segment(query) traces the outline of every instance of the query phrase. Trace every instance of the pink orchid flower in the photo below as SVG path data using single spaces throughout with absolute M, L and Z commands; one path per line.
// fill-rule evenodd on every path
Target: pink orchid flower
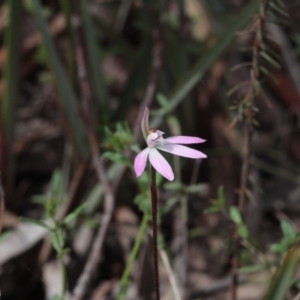
M 177 155 L 195 159 L 204 158 L 208 157 L 204 153 L 178 144 L 196 144 L 205 142 L 205 140 L 197 137 L 185 136 L 175 136 L 164 139 L 162 135 L 165 133 L 155 129 L 149 129 L 148 123 L 149 117 L 149 111 L 146 106 L 144 114 L 141 125 L 143 135 L 148 146 L 148 147 L 139 153 L 136 157 L 134 163 L 134 168 L 137 178 L 141 175 L 145 169 L 148 156 L 151 164 L 160 174 L 170 181 L 174 181 L 174 175 L 173 171 L 171 167 L 165 158 L 161 155 L 157 149 Z

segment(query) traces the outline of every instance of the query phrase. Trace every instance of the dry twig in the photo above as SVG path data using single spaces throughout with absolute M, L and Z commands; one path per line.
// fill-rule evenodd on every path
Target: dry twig
M 80 84 L 84 118 L 86 123 L 89 142 L 91 151 L 93 167 L 94 167 L 97 178 L 103 186 L 105 195 L 104 202 L 104 211 L 101 219 L 101 223 L 94 241 L 90 255 L 84 268 L 83 272 L 79 278 L 73 293 L 73 300 L 77 300 L 84 299 L 94 272 L 95 272 L 100 260 L 105 236 L 112 216 L 115 201 L 113 191 L 110 183 L 107 177 L 103 163 L 100 158 L 100 150 L 98 146 L 98 141 L 94 130 L 92 112 L 90 101 L 90 92 L 88 82 L 87 84 L 86 60 L 83 38 L 81 30 L 82 30 L 81 26 L 78 30 L 76 38 L 77 46 L 76 50 L 77 66 L 78 77 Z
M 245 208 L 245 203 L 247 191 L 250 164 L 251 150 L 251 144 L 253 129 L 253 121 L 255 113 L 253 107 L 252 101 L 260 92 L 257 86 L 257 82 L 260 80 L 259 57 L 261 48 L 263 45 L 263 27 L 265 22 L 267 10 L 269 5 L 269 0 L 264 0 L 261 4 L 259 13 L 251 25 L 251 30 L 254 29 L 255 39 L 252 46 L 252 65 L 250 69 L 250 73 L 251 83 L 250 90 L 241 102 L 241 106 L 250 102 L 250 106 L 245 108 L 244 113 L 244 134 L 243 132 L 244 139 L 243 144 L 244 152 L 242 156 L 242 163 L 240 184 L 238 202 L 239 211 L 243 219 Z M 238 273 L 241 244 L 241 237 L 236 226 L 234 234 L 234 244 L 232 264 L 232 278 L 230 294 L 231 296 L 231 300 L 237 300 Z
M 181 300 L 180 291 L 179 291 L 176 279 L 167 255 L 165 250 L 160 250 L 160 255 L 163 263 L 167 272 L 171 286 L 173 292 L 174 298 L 174 300 Z

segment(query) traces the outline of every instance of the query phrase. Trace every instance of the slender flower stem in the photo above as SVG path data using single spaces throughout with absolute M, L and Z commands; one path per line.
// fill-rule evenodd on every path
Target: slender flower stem
M 153 239 L 152 237 L 153 243 L 153 253 L 154 273 L 154 283 L 156 298 L 156 300 L 160 300 L 159 285 L 159 278 L 158 261 L 158 257 L 157 236 L 157 206 L 158 200 L 156 186 L 156 171 L 152 165 L 151 166 L 151 191 L 152 211 L 152 219 Z
M 139 229 L 139 230 L 138 234 L 131 252 L 127 263 L 124 272 L 123 272 L 120 284 L 120 288 L 117 296 L 117 300 L 123 300 L 125 297 L 127 285 L 128 277 L 132 268 L 134 262 L 138 254 L 144 236 L 147 230 L 147 227 L 149 219 L 149 214 L 145 212 Z

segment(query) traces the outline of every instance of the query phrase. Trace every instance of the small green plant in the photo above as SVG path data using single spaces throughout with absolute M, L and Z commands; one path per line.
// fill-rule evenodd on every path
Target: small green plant
M 283 219 L 282 219 L 280 223 L 280 225 L 282 232 L 283 235 L 280 241 L 271 245 L 270 249 L 272 250 L 270 251 L 281 253 L 285 253 L 295 244 L 297 239 L 297 235 L 292 226 L 287 220 Z
M 29 218 L 21 218 L 24 220 L 38 225 L 48 229 L 51 243 L 57 254 L 60 263 L 62 275 L 61 279 L 62 281 L 61 295 L 54 298 L 55 299 L 64 299 L 67 291 L 67 283 L 66 268 L 64 260 L 65 255 L 70 251 L 66 246 L 65 233 L 66 226 L 78 217 L 84 209 L 85 203 L 76 208 L 76 209 L 62 218 L 60 217 L 62 205 L 66 197 L 66 191 L 64 191 L 64 182 L 63 173 L 59 170 L 55 170 L 52 175 L 49 190 L 45 195 L 37 195 L 33 197 L 33 202 L 40 204 L 44 207 L 44 216 L 41 220 L 37 220 Z
M 127 123 L 117 123 L 117 124 L 114 131 L 110 127 L 105 127 L 104 131 L 105 135 L 103 143 L 102 142 L 103 147 L 109 151 L 120 152 L 122 152 L 129 149 L 135 144 L 132 136 L 131 131 Z
M 249 233 L 247 227 L 244 222 L 241 215 L 239 210 L 238 207 L 234 206 L 231 206 L 229 211 L 229 215 L 232 222 L 237 226 L 237 230 L 240 236 L 240 237 L 245 239 L 248 238 Z
M 212 205 L 204 210 L 204 213 L 207 214 L 212 213 L 223 212 L 223 214 L 227 215 L 225 207 L 225 203 L 224 188 L 225 187 L 221 186 L 218 189 L 218 198 L 212 202 Z

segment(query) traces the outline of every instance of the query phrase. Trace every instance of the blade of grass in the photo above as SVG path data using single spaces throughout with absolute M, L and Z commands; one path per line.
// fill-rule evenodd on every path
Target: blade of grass
M 224 54 L 227 49 L 231 46 L 237 32 L 246 26 L 250 19 L 249 18 L 251 15 L 258 11 L 259 1 L 255 0 L 250 2 L 247 7 L 243 10 L 233 23 L 212 48 L 208 50 L 206 54 L 198 60 L 193 68 L 184 75 L 181 80 L 168 96 L 169 102 L 170 103 L 168 111 L 161 110 L 159 114 L 153 121 L 151 124 L 151 127 L 157 128 L 163 119 L 163 115 L 167 112 L 173 111 L 204 76 L 206 73 L 212 66 L 219 57 Z
M 84 32 L 84 36 L 86 44 L 88 57 L 88 70 L 89 82 L 93 98 L 96 100 L 95 102 L 97 109 L 97 113 L 100 113 L 102 121 L 102 123 L 107 123 L 110 115 L 109 106 L 109 95 L 104 75 L 102 71 L 102 60 L 103 54 L 97 44 L 95 32 L 92 20 L 88 10 L 88 1 L 84 0 L 81 0 L 81 11 L 83 23 Z
M 15 114 L 15 104 L 18 91 L 19 71 L 20 45 L 20 15 L 22 2 L 11 0 L 7 2 L 9 7 L 9 23 L 8 28 L 5 34 L 5 46 L 7 53 L 7 57 L 5 65 L 4 74 L 5 87 L 3 97 L 0 103 L 1 105 L 1 122 L 3 127 L 1 132 L 3 143 L 3 152 L 1 159 L 0 165 L 4 170 L 4 179 L 6 187 L 10 190 L 12 178 L 12 170 L 13 162 L 12 164 L 13 157 L 11 147 L 12 149 L 13 122 Z
M 147 230 L 150 217 L 149 217 L 148 213 L 144 213 L 144 215 L 133 247 L 132 249 L 125 268 L 121 278 L 120 284 L 120 288 L 118 294 L 116 298 L 117 300 L 121 300 L 125 299 L 128 285 L 128 278 L 130 274 L 131 270 L 139 252 L 142 242 Z
M 299 244 L 289 250 L 284 259 L 281 265 L 275 273 L 272 280 L 270 285 L 267 290 L 265 295 L 261 300 L 284 300 L 287 293 L 289 289 L 298 266 L 300 257 L 300 253 Z
M 36 19 L 38 23 L 44 42 L 50 66 L 53 72 L 53 74 L 58 90 L 60 94 L 64 112 L 66 116 L 71 129 L 71 135 L 75 143 L 76 148 L 79 152 L 81 156 L 86 156 L 88 152 L 87 147 L 86 136 L 82 120 L 79 113 L 76 99 L 77 99 L 76 95 L 72 89 L 70 83 L 62 66 L 49 31 L 47 24 L 42 13 L 42 7 L 39 0 L 33 0 L 35 12 Z

